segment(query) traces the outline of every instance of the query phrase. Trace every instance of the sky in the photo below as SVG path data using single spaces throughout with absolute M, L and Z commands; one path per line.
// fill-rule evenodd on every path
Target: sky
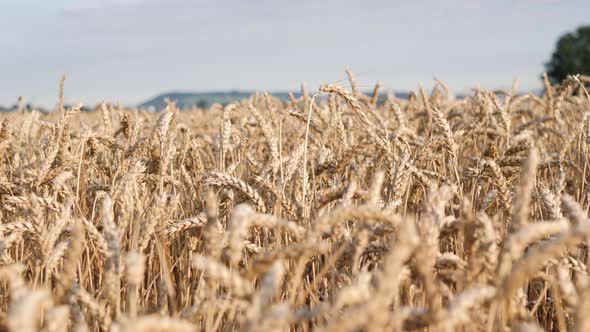
M 59 81 L 62 74 L 67 74 L 65 94 L 67 103 L 80 102 L 91 105 L 103 101 L 134 105 L 163 92 L 229 90 L 296 91 L 304 81 L 313 92 L 321 83 L 336 82 L 346 85 L 344 69 L 349 68 L 357 75 L 358 85 L 369 90 L 377 80 L 385 87 L 397 91 L 412 91 L 420 83 L 430 88 L 436 78 L 445 81 L 454 92 L 468 92 L 471 87 L 508 88 L 514 78 L 519 78 L 521 92 L 540 88 L 539 78 L 559 36 L 583 24 L 590 24 L 590 0 L 472 0 L 377 1 L 315 0 L 70 0 L 0 0 L 0 105 L 12 105 L 20 95 L 35 105 L 51 107 L 57 103 Z

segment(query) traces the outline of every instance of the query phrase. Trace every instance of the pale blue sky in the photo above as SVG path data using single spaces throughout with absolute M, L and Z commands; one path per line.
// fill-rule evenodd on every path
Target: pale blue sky
M 59 78 L 63 72 L 69 76 L 66 85 L 66 101 L 92 104 L 104 100 L 135 104 L 161 92 L 173 90 L 198 91 L 239 89 L 246 90 L 297 90 L 304 80 L 313 89 L 321 83 L 345 79 L 344 69 L 349 66 L 358 76 L 359 85 L 370 88 L 377 79 L 385 86 L 397 90 L 413 90 L 420 81 L 428 88 L 435 77 L 447 82 L 456 91 L 465 91 L 478 84 L 490 88 L 508 87 L 514 77 L 519 77 L 522 91 L 539 88 L 539 76 L 559 35 L 582 24 L 590 24 L 590 0 L 542 0 L 358 1 L 336 0 L 319 1 L 213 0 L 0 0 L 0 105 L 12 105 L 20 94 L 34 104 L 53 106 L 57 100 Z

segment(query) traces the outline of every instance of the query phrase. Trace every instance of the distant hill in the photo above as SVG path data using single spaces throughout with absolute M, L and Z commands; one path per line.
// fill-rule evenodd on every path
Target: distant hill
M 215 103 L 218 103 L 223 105 L 250 97 L 255 93 L 251 91 L 217 91 L 213 92 L 171 92 L 161 94 L 138 105 L 139 108 L 148 110 L 159 111 L 166 107 L 165 99 L 169 99 L 171 101 L 176 102 L 177 107 L 181 109 L 186 108 L 190 108 L 196 106 L 206 108 Z M 280 99 L 287 100 L 289 99 L 288 92 L 272 92 L 271 95 Z M 394 94 L 399 98 L 407 98 L 409 93 L 401 92 Z M 383 94 L 378 98 L 384 101 L 387 95 Z M 298 91 L 294 95 L 297 99 L 301 95 Z
M 241 91 L 217 91 L 215 92 L 171 92 L 161 94 L 138 105 L 139 109 L 151 109 L 157 111 L 162 110 L 166 105 L 165 100 L 168 99 L 171 101 L 176 102 L 177 107 L 181 109 L 197 106 L 205 108 L 210 106 L 215 103 L 218 103 L 223 105 L 250 97 L 255 93 L 253 92 Z M 288 99 L 288 92 L 276 92 L 270 94 L 281 99 Z M 300 93 L 294 93 L 295 97 L 299 97 Z

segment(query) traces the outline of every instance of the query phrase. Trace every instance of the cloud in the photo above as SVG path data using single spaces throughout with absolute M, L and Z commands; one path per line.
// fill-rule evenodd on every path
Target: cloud
M 138 6 L 142 4 L 143 0 L 65 0 L 61 7 L 65 11 L 78 11 L 93 10 L 118 8 L 125 7 L 131 7 Z

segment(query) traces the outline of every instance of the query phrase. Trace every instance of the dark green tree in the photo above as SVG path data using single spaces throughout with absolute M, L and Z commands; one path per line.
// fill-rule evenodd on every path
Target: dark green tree
M 203 109 L 207 109 L 208 107 L 208 103 L 206 99 L 202 98 L 200 99 L 199 99 L 196 105 L 198 108 Z
M 590 26 L 580 26 L 575 32 L 568 33 L 560 37 L 556 45 L 556 48 L 553 53 L 550 61 L 545 65 L 548 76 L 552 83 L 560 82 L 571 74 L 581 74 L 590 75 Z

